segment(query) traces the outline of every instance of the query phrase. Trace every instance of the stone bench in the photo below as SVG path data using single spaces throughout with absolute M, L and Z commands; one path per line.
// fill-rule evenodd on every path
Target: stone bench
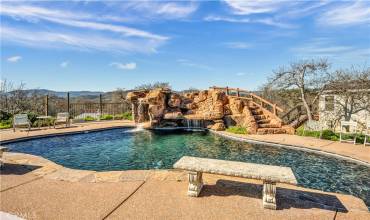
M 201 191 L 203 185 L 202 174 L 203 172 L 207 173 L 230 176 L 261 180 L 263 181 L 263 208 L 276 209 L 276 183 L 284 183 L 296 185 L 297 181 L 290 167 L 286 167 L 274 166 L 250 163 L 239 162 L 201 158 L 184 156 L 172 166 L 176 169 L 180 169 L 189 171 L 188 178 L 189 176 L 188 196 L 197 197 Z
M 3 152 L 9 151 L 8 150 L 8 148 L 1 146 L 0 147 L 0 167 L 1 169 L 4 163 L 3 162 L 2 155 L 3 157 Z

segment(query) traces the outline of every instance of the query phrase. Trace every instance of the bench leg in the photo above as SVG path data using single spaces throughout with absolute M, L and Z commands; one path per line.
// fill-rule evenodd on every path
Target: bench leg
M 202 172 L 189 172 L 188 176 L 189 180 L 188 192 L 188 196 L 194 197 L 198 197 L 198 196 L 200 193 L 203 186 Z
M 3 158 L 3 151 L 0 151 L 0 169 L 2 169 L 4 165 Z
M 276 183 L 267 181 L 264 181 L 263 186 L 263 207 L 267 209 L 271 209 L 276 210 Z

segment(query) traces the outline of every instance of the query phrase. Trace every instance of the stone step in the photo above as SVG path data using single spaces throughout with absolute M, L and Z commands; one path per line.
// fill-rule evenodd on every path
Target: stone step
M 269 119 L 259 119 L 261 120 L 256 120 L 258 124 L 267 124 L 271 122 L 271 120 Z
M 263 115 L 263 111 L 259 110 L 253 110 L 251 111 L 253 115 Z
M 257 106 L 250 106 L 249 109 L 252 110 L 256 110 L 260 108 Z
M 258 130 L 257 128 L 257 133 L 258 135 L 271 134 L 282 134 L 286 133 L 286 130 L 282 128 L 259 128 Z
M 256 121 L 266 119 L 268 118 L 264 115 L 254 115 L 254 117 Z
M 281 128 L 281 126 L 275 124 L 271 124 L 270 123 L 266 124 L 258 124 L 258 127 L 261 128 Z

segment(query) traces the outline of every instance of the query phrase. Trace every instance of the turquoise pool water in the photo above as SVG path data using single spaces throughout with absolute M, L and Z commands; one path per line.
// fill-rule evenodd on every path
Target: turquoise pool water
M 298 184 L 305 187 L 331 192 L 336 192 L 354 195 L 363 199 L 370 208 L 370 168 L 365 166 L 337 159 L 303 151 L 252 144 L 231 140 L 212 134 L 201 132 L 183 132 L 169 133 L 145 131 L 139 131 L 131 129 L 113 129 L 104 131 L 44 138 L 6 144 L 14 152 L 22 152 L 41 156 L 69 168 L 101 171 L 147 169 L 162 169 L 171 168 L 174 163 L 184 155 L 238 161 L 285 166 L 291 167 L 298 180 Z

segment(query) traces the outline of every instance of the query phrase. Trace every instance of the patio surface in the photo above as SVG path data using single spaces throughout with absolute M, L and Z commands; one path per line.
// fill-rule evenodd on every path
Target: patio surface
M 186 197 L 187 187 L 187 176 L 185 172 L 173 170 L 141 170 L 100 172 L 69 169 L 37 156 L 19 153 L 4 152 L 5 166 L 0 175 L 0 211 L 13 214 L 26 219 L 299 219 L 370 219 L 370 213 L 362 200 L 353 196 L 325 192 L 284 184 L 278 184 L 277 194 L 278 210 L 268 210 L 262 208 L 262 181 L 247 179 L 205 174 L 204 181 L 206 185 L 198 198 Z M 78 124 L 74 128 L 52 129 L 23 132 L 1 131 L 1 140 L 37 135 L 104 128 L 119 126 L 132 126 L 132 122 L 124 121 Z M 335 148 L 341 143 L 333 143 L 326 146 L 321 140 L 310 140 L 304 137 L 279 135 L 265 135 L 260 137 L 267 141 L 280 141 L 285 143 L 312 146 L 308 143 L 320 143 L 311 147 L 320 149 L 324 147 L 335 152 Z M 349 156 L 369 161 L 369 157 L 360 157 L 368 151 L 361 152 L 357 150 Z M 347 153 L 343 145 L 337 153 Z M 356 148 L 361 146 L 348 145 L 349 148 Z M 248 136 L 248 138 L 260 138 L 257 136 Z
M 262 208 L 262 186 L 260 181 L 205 174 L 204 179 L 206 185 L 198 198 L 189 197 L 186 195 L 187 189 L 187 176 L 185 172 L 173 170 L 147 170 L 102 172 L 75 170 L 66 168 L 40 157 L 26 154 L 9 152 L 4 154 L 6 164 L 1 173 L 1 189 L 0 193 L 1 201 L 0 211 L 13 214 L 25 219 L 245 219 L 248 215 L 248 219 L 370 219 L 370 213 L 362 200 L 352 196 L 325 192 L 283 184 L 278 184 L 277 197 L 279 208 L 275 211 Z

